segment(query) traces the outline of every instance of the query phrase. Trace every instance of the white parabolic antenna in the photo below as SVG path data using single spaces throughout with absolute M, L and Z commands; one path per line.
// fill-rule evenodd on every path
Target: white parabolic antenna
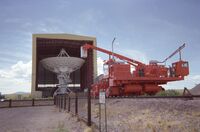
M 58 56 L 56 57 L 51 57 L 43 59 L 40 61 L 44 68 L 48 70 L 57 74 L 57 79 L 59 80 L 59 84 L 58 88 L 55 92 L 54 95 L 61 94 L 69 93 L 70 91 L 71 90 L 67 88 L 67 85 L 70 81 L 71 83 L 70 74 L 71 73 L 79 69 L 80 69 L 84 62 L 84 60 L 80 58 L 74 57 L 70 57 L 67 52 L 63 49 L 62 48 Z

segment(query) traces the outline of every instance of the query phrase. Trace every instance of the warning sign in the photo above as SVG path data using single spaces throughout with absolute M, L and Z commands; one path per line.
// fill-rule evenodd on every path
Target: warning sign
M 101 104 L 105 104 L 105 92 L 99 92 L 99 103 Z

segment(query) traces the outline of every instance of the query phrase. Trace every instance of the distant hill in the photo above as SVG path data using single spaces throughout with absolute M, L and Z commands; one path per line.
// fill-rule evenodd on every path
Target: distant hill
M 196 95 L 200 95 L 200 84 L 197 85 L 193 88 L 190 90 L 191 94 Z
M 5 94 L 6 99 L 24 99 L 31 98 L 31 93 L 27 92 L 22 92 L 18 91 L 20 92 L 16 92 L 12 94 Z
M 23 92 L 19 91 L 19 92 L 12 93 L 15 94 L 31 94 L 28 92 Z

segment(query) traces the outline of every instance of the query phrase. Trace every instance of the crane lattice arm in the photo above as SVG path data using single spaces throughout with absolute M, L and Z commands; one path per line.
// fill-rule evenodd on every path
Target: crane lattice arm
M 181 50 L 185 47 L 185 43 L 181 46 L 168 57 L 163 61 L 159 63 L 165 63 L 165 62 L 176 54 L 179 53 L 179 58 L 181 61 Z

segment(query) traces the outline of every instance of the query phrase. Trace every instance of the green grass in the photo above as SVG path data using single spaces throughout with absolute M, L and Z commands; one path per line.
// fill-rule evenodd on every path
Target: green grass
M 181 96 L 181 93 L 175 90 L 164 90 L 166 91 L 161 91 L 156 94 L 156 96 Z
M 56 132 L 69 132 L 64 126 L 64 122 L 60 122 L 59 121 L 58 126 L 55 131 Z

